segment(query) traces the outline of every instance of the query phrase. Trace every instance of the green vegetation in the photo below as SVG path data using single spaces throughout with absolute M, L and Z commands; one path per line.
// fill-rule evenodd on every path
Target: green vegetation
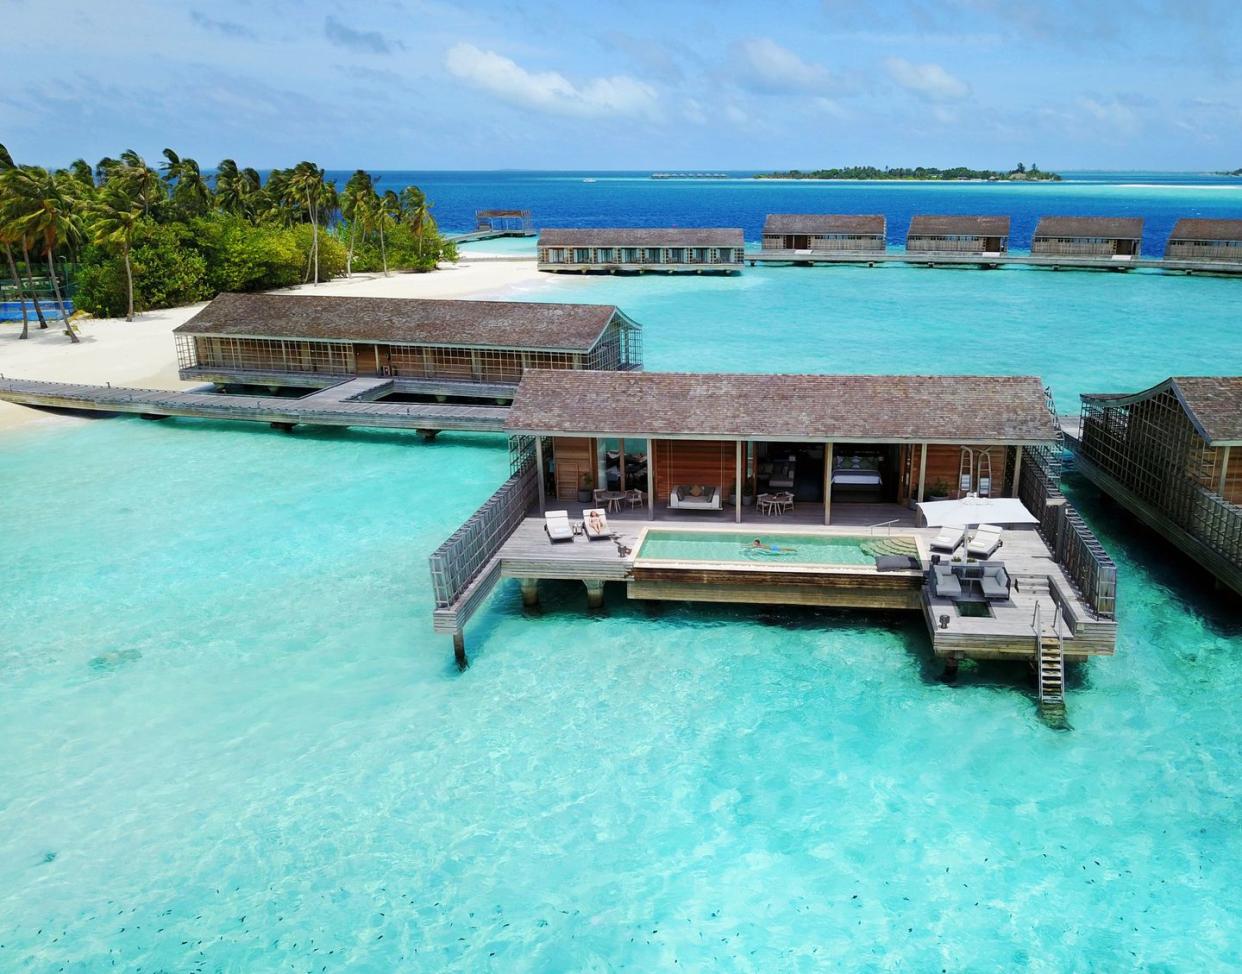
M 1007 172 L 970 169 L 966 167 L 943 169 L 928 167 L 904 168 L 880 168 L 872 166 L 858 166 L 824 169 L 806 172 L 798 170 L 760 174 L 754 178 L 808 179 L 831 180 L 946 180 L 1027 181 L 1060 181 L 1062 177 L 1058 174 L 1042 171 L 1034 162 L 1029 168 L 1020 162 L 1015 168 Z
M 358 169 L 340 194 L 313 162 L 270 172 L 265 183 L 257 171 L 224 159 L 213 176 L 204 176 L 197 162 L 166 148 L 159 172 L 131 150 L 92 166 L 80 159 L 62 171 L 17 164 L 0 144 L 0 247 L 15 296 L 23 303 L 23 338 L 29 337 L 28 304 L 42 327 L 47 327 L 39 279 L 50 282 L 50 292 L 63 311 L 66 267 L 76 266 L 75 307 L 102 316 L 125 314 L 201 301 L 223 291 L 254 291 L 327 280 L 354 272 L 426 271 L 457 257 L 454 245 L 440 235 L 424 193 L 415 187 L 379 195 L 369 174 Z M 79 341 L 72 328 L 66 326 L 68 338 Z

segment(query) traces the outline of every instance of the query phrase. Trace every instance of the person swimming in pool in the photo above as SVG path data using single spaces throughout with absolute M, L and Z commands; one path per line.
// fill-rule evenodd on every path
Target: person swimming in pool
M 783 548 L 778 545 L 770 545 L 765 543 L 759 538 L 755 538 L 752 543 L 751 549 L 773 554 L 793 554 L 797 552 L 798 548 L 787 547 Z

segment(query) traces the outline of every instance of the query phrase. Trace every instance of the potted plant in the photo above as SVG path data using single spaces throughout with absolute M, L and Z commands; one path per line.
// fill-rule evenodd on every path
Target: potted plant
M 581 504 L 590 503 L 593 499 L 594 480 L 590 473 L 585 472 L 580 475 L 579 482 L 578 499 Z
M 943 501 L 949 499 L 951 488 L 949 484 L 941 478 L 929 485 L 927 493 L 927 500 L 932 502 Z

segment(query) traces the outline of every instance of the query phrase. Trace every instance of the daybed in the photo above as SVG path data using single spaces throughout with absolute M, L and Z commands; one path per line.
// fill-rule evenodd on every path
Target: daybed
M 721 488 L 717 486 L 690 486 L 675 486 L 670 495 L 669 509 L 705 510 L 722 510 Z

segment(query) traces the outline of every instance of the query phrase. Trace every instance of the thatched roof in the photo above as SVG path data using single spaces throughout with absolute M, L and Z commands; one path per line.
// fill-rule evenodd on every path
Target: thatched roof
M 765 221 L 763 233 L 768 234 L 870 234 L 881 236 L 885 235 L 886 221 L 884 215 L 822 214 L 768 214 Z
M 1140 240 L 1142 236 L 1143 224 L 1142 218 L 1125 218 L 1062 216 L 1046 216 L 1040 218 L 1034 234 L 1035 238 L 1046 237 L 1084 237 L 1131 240 Z
M 1242 220 L 1230 219 L 1214 219 L 1184 218 L 1177 221 L 1169 240 L 1199 240 L 1203 241 L 1224 240 L 1242 240 Z
M 539 246 L 576 246 L 589 247 L 606 246 L 662 247 L 679 246 L 710 247 L 744 247 L 743 231 L 739 228 L 610 228 L 550 229 L 540 230 Z
M 530 370 L 524 374 L 505 427 L 513 433 L 689 438 L 919 442 L 1045 443 L 1056 439 L 1056 430 L 1038 377 L 991 376 L 918 376 L 715 374 Z
M 345 341 L 566 351 L 589 351 L 618 310 L 610 305 L 289 295 L 277 294 L 221 294 L 190 320 L 174 330 L 179 334 Z
M 912 219 L 907 236 L 977 235 L 983 237 L 1008 237 L 1010 230 L 1010 217 L 989 215 L 974 216 L 966 215 L 915 215 Z
M 1083 394 L 1082 399 L 1117 406 L 1128 405 L 1157 396 L 1167 391 L 1172 393 L 1181 403 L 1191 421 L 1205 441 L 1211 446 L 1242 445 L 1242 376 L 1181 376 L 1170 378 L 1144 391 L 1130 394 Z

